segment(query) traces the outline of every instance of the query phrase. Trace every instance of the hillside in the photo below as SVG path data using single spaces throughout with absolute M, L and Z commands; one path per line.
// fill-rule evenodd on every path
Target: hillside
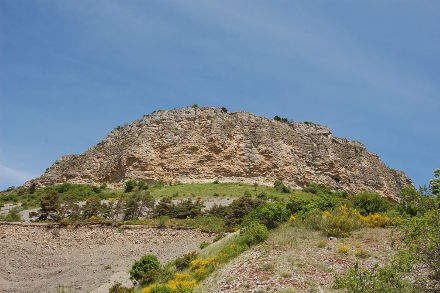
M 413 185 L 412 181 L 403 172 L 394 170 L 386 166 L 377 155 L 367 151 L 364 145 L 358 142 L 335 137 L 327 127 L 310 123 L 285 122 L 277 121 L 245 112 L 227 113 L 220 108 L 204 107 L 161 111 L 157 111 L 123 127 L 117 127 L 98 144 L 80 155 L 67 155 L 60 158 L 40 177 L 27 182 L 24 186 L 30 186 L 33 182 L 39 187 L 52 185 L 65 182 L 74 183 L 84 183 L 98 185 L 104 183 L 113 187 L 120 187 L 128 180 L 143 180 L 147 182 L 157 181 L 190 183 L 219 181 L 224 182 L 241 182 L 251 184 L 272 185 L 275 179 L 281 179 L 290 187 L 303 187 L 313 182 L 321 183 L 335 190 L 340 189 L 354 193 L 362 191 L 374 191 L 388 197 L 396 199 L 401 189 Z

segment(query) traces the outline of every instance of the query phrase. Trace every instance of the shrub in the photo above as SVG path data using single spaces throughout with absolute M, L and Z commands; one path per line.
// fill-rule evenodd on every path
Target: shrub
M 310 185 L 304 188 L 303 189 L 304 192 L 315 194 L 327 194 L 331 195 L 332 193 L 332 192 L 329 188 L 322 184 L 315 183 L 311 183 Z
M 125 192 L 127 193 L 133 191 L 136 186 L 136 182 L 134 180 L 130 180 L 126 182 L 125 185 Z
M 200 244 L 200 249 L 203 249 L 209 246 L 211 244 L 205 241 Z
M 310 211 L 305 215 L 304 224 L 307 228 L 314 230 L 325 230 L 325 220 L 323 216 L 323 212 L 319 209 L 315 209 Z
M 218 217 L 225 218 L 228 212 L 228 206 L 224 206 L 216 204 L 214 204 L 210 209 L 205 212 L 206 215 Z
M 161 229 L 165 228 L 167 224 L 168 220 L 169 222 L 169 217 L 167 216 L 160 216 L 158 222 L 158 228 Z
M 192 260 L 196 259 L 197 255 L 197 253 L 195 252 L 190 252 L 192 253 L 185 254 L 185 255 L 181 257 L 176 259 L 174 262 L 177 270 L 181 271 L 189 267 L 191 263 Z
M 159 201 L 154 208 L 153 213 L 154 217 L 166 216 L 173 217 L 175 214 L 175 206 L 172 202 L 172 199 L 169 197 L 164 197 L 159 200 Z
M 348 208 L 345 205 L 341 207 L 334 210 L 330 213 L 330 212 L 325 213 L 325 231 L 328 236 L 342 237 L 346 237 L 350 235 L 350 232 L 361 228 L 363 224 L 360 220 L 360 215 L 356 210 Z
M 264 241 L 268 238 L 269 233 L 265 225 L 262 224 L 257 222 L 251 222 L 240 230 L 240 235 L 245 243 L 250 246 L 257 244 Z
M 424 264 L 428 265 L 432 273 L 432 277 L 435 282 L 440 285 L 440 209 L 436 209 L 425 213 L 421 218 L 414 218 L 410 220 L 405 231 L 405 235 L 404 238 L 407 244 L 413 249 L 416 259 L 421 260 Z
M 223 113 L 228 113 L 228 111 L 226 107 L 222 107 L 221 109 Z
M 338 251 L 339 253 L 344 254 L 348 254 L 350 250 L 350 247 L 346 245 L 343 245 L 343 244 L 339 246 Z
M 174 278 L 168 281 L 167 283 L 167 287 L 176 291 L 177 292 L 192 292 L 192 288 L 193 290 L 197 285 L 197 281 L 191 278 L 190 274 L 188 273 L 177 273 Z
M 283 181 L 279 180 L 276 180 L 274 183 L 274 188 L 278 191 L 285 193 L 290 193 L 291 191 L 289 187 L 288 189 L 288 187 L 284 185 Z
M 130 279 L 135 282 L 146 285 L 151 283 L 158 277 L 160 270 L 160 264 L 156 256 L 152 255 L 144 255 L 137 261 L 133 265 L 130 271 L 129 270 L 130 275 Z
M 360 217 L 361 221 L 367 225 L 371 228 L 378 227 L 385 227 L 391 225 L 392 223 L 389 217 L 379 214 L 375 213 L 377 214 L 370 214 L 367 216 L 362 216 Z
M 174 207 L 173 215 L 169 215 L 179 219 L 194 218 L 200 216 L 202 213 L 203 204 L 200 199 L 199 197 L 194 203 L 191 199 L 183 200 L 176 204 Z
M 154 206 L 154 199 L 148 191 L 143 192 L 137 191 L 136 193 L 123 197 L 122 201 L 123 207 L 124 220 L 133 220 L 137 219 L 142 216 L 144 210 L 148 209 L 152 209 Z
M 321 240 L 318 244 L 318 248 L 325 248 L 327 246 L 327 242 L 325 240 Z
M 426 212 L 435 208 L 435 198 L 432 196 L 425 196 L 413 188 L 403 188 L 400 194 L 400 206 L 399 206 L 403 213 L 405 213 L 411 216 L 415 216 L 424 214 Z
M 41 198 L 40 207 L 40 214 L 39 219 L 41 220 L 45 220 L 49 219 L 53 220 L 57 220 L 59 219 L 59 215 L 58 214 L 60 210 L 61 205 L 60 204 L 60 198 L 58 193 L 54 190 L 50 190 L 48 193 Z
M 345 274 L 341 275 L 337 274 L 335 277 L 335 281 L 333 287 L 335 289 L 344 289 L 348 292 L 364 293 L 383 292 L 419 292 L 421 291 L 407 279 L 403 277 L 412 265 L 407 261 L 409 260 L 404 258 L 401 260 L 395 261 L 390 265 L 380 268 L 376 265 L 373 269 L 364 269 L 360 268 L 358 263 L 355 264 L 354 268 L 350 268 Z
M 262 204 L 262 201 L 258 199 L 254 199 L 249 197 L 242 197 L 235 200 L 231 203 L 227 209 L 226 219 L 226 223 L 229 227 L 233 227 L 237 225 L 241 224 L 244 217 L 257 207 Z
M 334 196 L 326 194 L 320 194 L 307 199 L 292 197 L 290 198 L 286 206 L 288 210 L 291 214 L 299 214 L 304 216 L 310 211 L 318 209 L 322 211 L 328 210 L 336 208 L 341 205 L 341 200 Z
M 361 258 L 367 258 L 371 255 L 364 249 L 360 248 L 361 249 L 356 250 L 354 254 L 355 254 L 356 257 Z
M 198 280 L 201 280 L 210 274 L 215 268 L 218 263 L 218 261 L 217 257 L 207 257 L 209 258 L 201 259 L 196 259 L 191 262 L 191 265 L 190 270 L 195 273 L 195 275 Z
M 123 287 L 121 283 L 116 283 L 110 288 L 108 292 L 111 293 L 133 293 L 135 292 L 134 288 L 131 288 Z
M 273 229 L 277 227 L 281 223 L 287 221 L 289 214 L 286 207 L 283 203 L 278 202 L 259 206 L 254 211 L 250 212 L 244 221 L 244 226 L 246 223 L 256 221 L 265 225 L 269 229 Z
M 17 207 L 15 207 L 11 209 L 6 216 L 0 215 L 0 221 L 14 222 L 18 222 L 22 220 L 20 215 L 19 213 L 20 209 Z
M 92 216 L 97 217 L 101 216 L 100 215 L 102 206 L 101 205 L 101 201 L 99 197 L 95 196 L 92 196 L 87 199 L 85 204 L 82 208 L 82 215 L 83 219 L 88 219 L 92 217 Z
M 222 233 L 217 234 L 215 238 L 214 237 L 213 242 L 216 242 L 220 240 L 225 237 L 225 233 L 221 232 Z
M 352 206 L 358 210 L 360 214 L 365 216 L 369 214 L 382 213 L 386 212 L 392 208 L 391 202 L 380 195 L 376 193 L 365 192 L 350 197 L 349 200 Z
M 191 107 L 194 108 L 198 108 L 198 104 L 194 103 Z

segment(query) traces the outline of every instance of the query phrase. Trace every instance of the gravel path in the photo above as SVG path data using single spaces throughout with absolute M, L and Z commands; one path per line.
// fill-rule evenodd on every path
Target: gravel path
M 56 228 L 45 225 L 23 225 L 0 223 L 0 292 L 54 292 L 59 284 L 66 288 L 79 292 L 108 292 L 108 288 L 116 281 L 129 285 L 128 270 L 136 259 L 145 254 L 150 253 L 156 255 L 162 263 L 166 262 L 189 252 L 198 250 L 201 242 L 213 240 L 213 235 L 195 230 L 181 230 L 149 228 L 140 226 L 112 227 L 92 226 Z

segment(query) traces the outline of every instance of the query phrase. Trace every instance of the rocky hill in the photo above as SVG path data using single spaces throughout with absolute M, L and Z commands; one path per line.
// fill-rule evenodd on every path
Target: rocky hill
M 160 180 L 167 182 L 212 182 L 216 180 L 223 182 L 232 182 L 257 183 L 261 185 L 272 185 L 275 179 L 281 179 L 287 184 L 293 187 L 303 187 L 313 182 L 322 183 L 334 189 L 342 189 L 350 192 L 375 191 L 387 197 L 396 198 L 403 187 L 414 185 L 405 173 L 388 168 L 376 154 L 368 152 L 362 143 L 341 138 L 334 137 L 327 127 L 310 123 L 289 123 L 277 121 L 245 112 L 227 113 L 220 108 L 204 107 L 161 111 L 157 111 L 123 127 L 116 128 L 98 144 L 80 155 L 67 155 L 60 158 L 40 177 L 27 182 L 25 186 L 35 183 L 39 186 L 46 186 L 64 182 L 77 183 L 100 184 L 105 183 L 110 186 L 120 187 L 128 180 L 132 179 L 150 182 Z

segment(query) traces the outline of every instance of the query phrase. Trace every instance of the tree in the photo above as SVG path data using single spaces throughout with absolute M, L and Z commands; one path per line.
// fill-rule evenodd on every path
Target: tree
M 53 190 L 41 198 L 40 207 L 40 220 L 45 220 L 49 219 L 56 220 L 59 218 L 59 212 L 61 207 L 59 194 L 54 190 Z
M 439 168 L 434 171 L 434 176 L 435 178 L 430 181 L 430 185 L 432 190 L 432 193 L 437 196 L 440 196 L 440 168 Z
M 136 182 L 134 180 L 130 180 L 126 182 L 125 185 L 125 192 L 128 192 L 126 193 L 133 191 L 136 186 Z

